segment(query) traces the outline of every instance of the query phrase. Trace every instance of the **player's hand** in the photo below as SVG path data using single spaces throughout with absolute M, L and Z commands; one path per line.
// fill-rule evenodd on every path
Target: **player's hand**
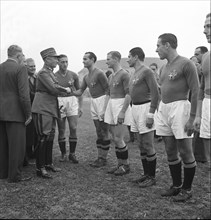
M 193 123 L 194 129 L 195 131 L 199 132 L 200 130 L 201 121 L 201 117 L 196 117 Z
M 100 120 L 101 118 L 104 122 L 104 118 L 105 114 L 104 113 L 100 115 Z
M 83 114 L 82 108 L 81 110 L 79 107 L 78 112 L 78 117 L 80 118 Z
M 71 89 L 68 87 L 65 88 L 67 93 L 70 94 L 71 93 Z
M 118 116 L 117 123 L 119 124 L 123 124 L 124 123 L 125 113 L 124 113 L 120 111 L 119 115 Z
M 190 136 L 193 134 L 194 130 L 193 122 L 189 120 L 185 125 L 184 130 L 186 133 L 187 131 L 187 135 Z
M 25 124 L 26 127 L 32 120 L 32 116 L 31 115 L 26 119 Z
M 154 118 L 147 117 L 146 120 L 146 127 L 150 129 L 150 127 L 151 129 L 154 123 Z

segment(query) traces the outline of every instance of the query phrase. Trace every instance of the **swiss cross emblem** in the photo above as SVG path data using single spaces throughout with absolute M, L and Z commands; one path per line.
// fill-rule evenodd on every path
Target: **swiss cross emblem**
M 177 71 L 176 70 L 172 70 L 169 74 L 168 77 L 169 75 L 169 80 L 174 80 L 177 75 Z
M 137 82 L 139 81 L 139 78 L 134 78 L 132 81 L 133 86 L 134 85 L 138 83 Z
M 90 83 L 91 87 L 94 87 L 96 84 L 96 82 L 92 82 Z
M 119 85 L 119 82 L 118 81 L 114 81 L 113 83 L 113 87 L 115 87 Z
M 69 81 L 69 85 L 72 86 L 74 85 L 74 80 L 71 78 Z

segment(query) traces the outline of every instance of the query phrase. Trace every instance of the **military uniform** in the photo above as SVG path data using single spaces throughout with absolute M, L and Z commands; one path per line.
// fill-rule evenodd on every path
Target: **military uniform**
M 53 142 L 55 134 L 56 118 L 60 118 L 57 96 L 62 92 L 66 92 L 66 88 L 59 86 L 55 76 L 54 77 L 53 69 L 44 64 L 44 66 L 39 72 L 37 76 L 36 92 L 32 107 L 33 118 L 38 136 L 39 142 L 36 151 L 36 159 L 37 175 L 40 175 L 45 178 L 49 178 L 49 175 L 44 175 L 41 173 L 41 169 L 44 168 L 51 170 L 55 172 L 59 170 L 55 169 L 52 163 L 52 156 Z M 49 53 L 51 54 L 48 56 L 57 56 L 54 49 L 50 48 L 40 53 L 44 60 Z

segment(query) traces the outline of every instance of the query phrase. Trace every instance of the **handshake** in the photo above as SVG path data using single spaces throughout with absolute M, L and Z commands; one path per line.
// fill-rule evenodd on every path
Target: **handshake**
M 63 89 L 67 90 L 64 92 L 66 92 L 68 96 L 74 96 L 74 94 L 75 96 L 74 91 L 76 91 L 74 87 L 66 87 Z
M 68 87 L 63 87 L 59 85 L 58 84 L 58 88 L 62 93 L 66 93 L 68 95 L 74 96 L 74 91 L 76 91 L 73 85 L 69 83 L 71 85 Z

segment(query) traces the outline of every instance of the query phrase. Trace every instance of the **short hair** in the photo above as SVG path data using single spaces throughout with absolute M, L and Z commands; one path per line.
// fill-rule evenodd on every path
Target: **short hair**
M 97 60 L 97 56 L 92 52 L 87 52 L 84 54 L 88 54 L 90 59 L 93 59 L 94 60 L 94 64 Z
M 156 68 L 157 70 L 158 68 L 158 67 L 157 63 L 152 63 L 148 66 L 155 66 Z
M 119 62 L 121 60 L 121 56 L 120 52 L 116 51 L 111 51 L 107 54 L 109 55 L 109 53 L 112 57 L 113 58 L 117 58 Z
M 133 56 L 133 57 L 137 55 L 140 61 L 144 61 L 145 57 L 145 54 L 143 50 L 141 49 L 143 48 L 137 47 L 133 48 L 128 52 Z
M 33 62 L 35 61 L 31 58 L 27 58 L 25 61 L 27 62 L 25 63 Z
M 203 46 L 200 46 L 196 47 L 196 49 L 200 49 L 201 53 L 203 54 L 207 52 L 208 51 L 207 47 Z
M 12 57 L 16 55 L 17 53 L 22 52 L 21 46 L 20 48 L 18 45 L 12 45 L 10 46 L 9 47 L 7 51 L 8 57 Z
M 174 50 L 175 49 L 176 49 L 178 45 L 177 41 L 177 37 L 173 34 L 169 33 L 165 33 L 159 36 L 159 38 L 160 38 L 163 45 L 168 42 Z
M 206 16 L 206 18 L 211 17 L 211 13 L 208 13 Z
M 63 54 L 62 54 L 58 56 L 58 59 L 65 58 L 63 57 L 67 58 L 67 55 Z

